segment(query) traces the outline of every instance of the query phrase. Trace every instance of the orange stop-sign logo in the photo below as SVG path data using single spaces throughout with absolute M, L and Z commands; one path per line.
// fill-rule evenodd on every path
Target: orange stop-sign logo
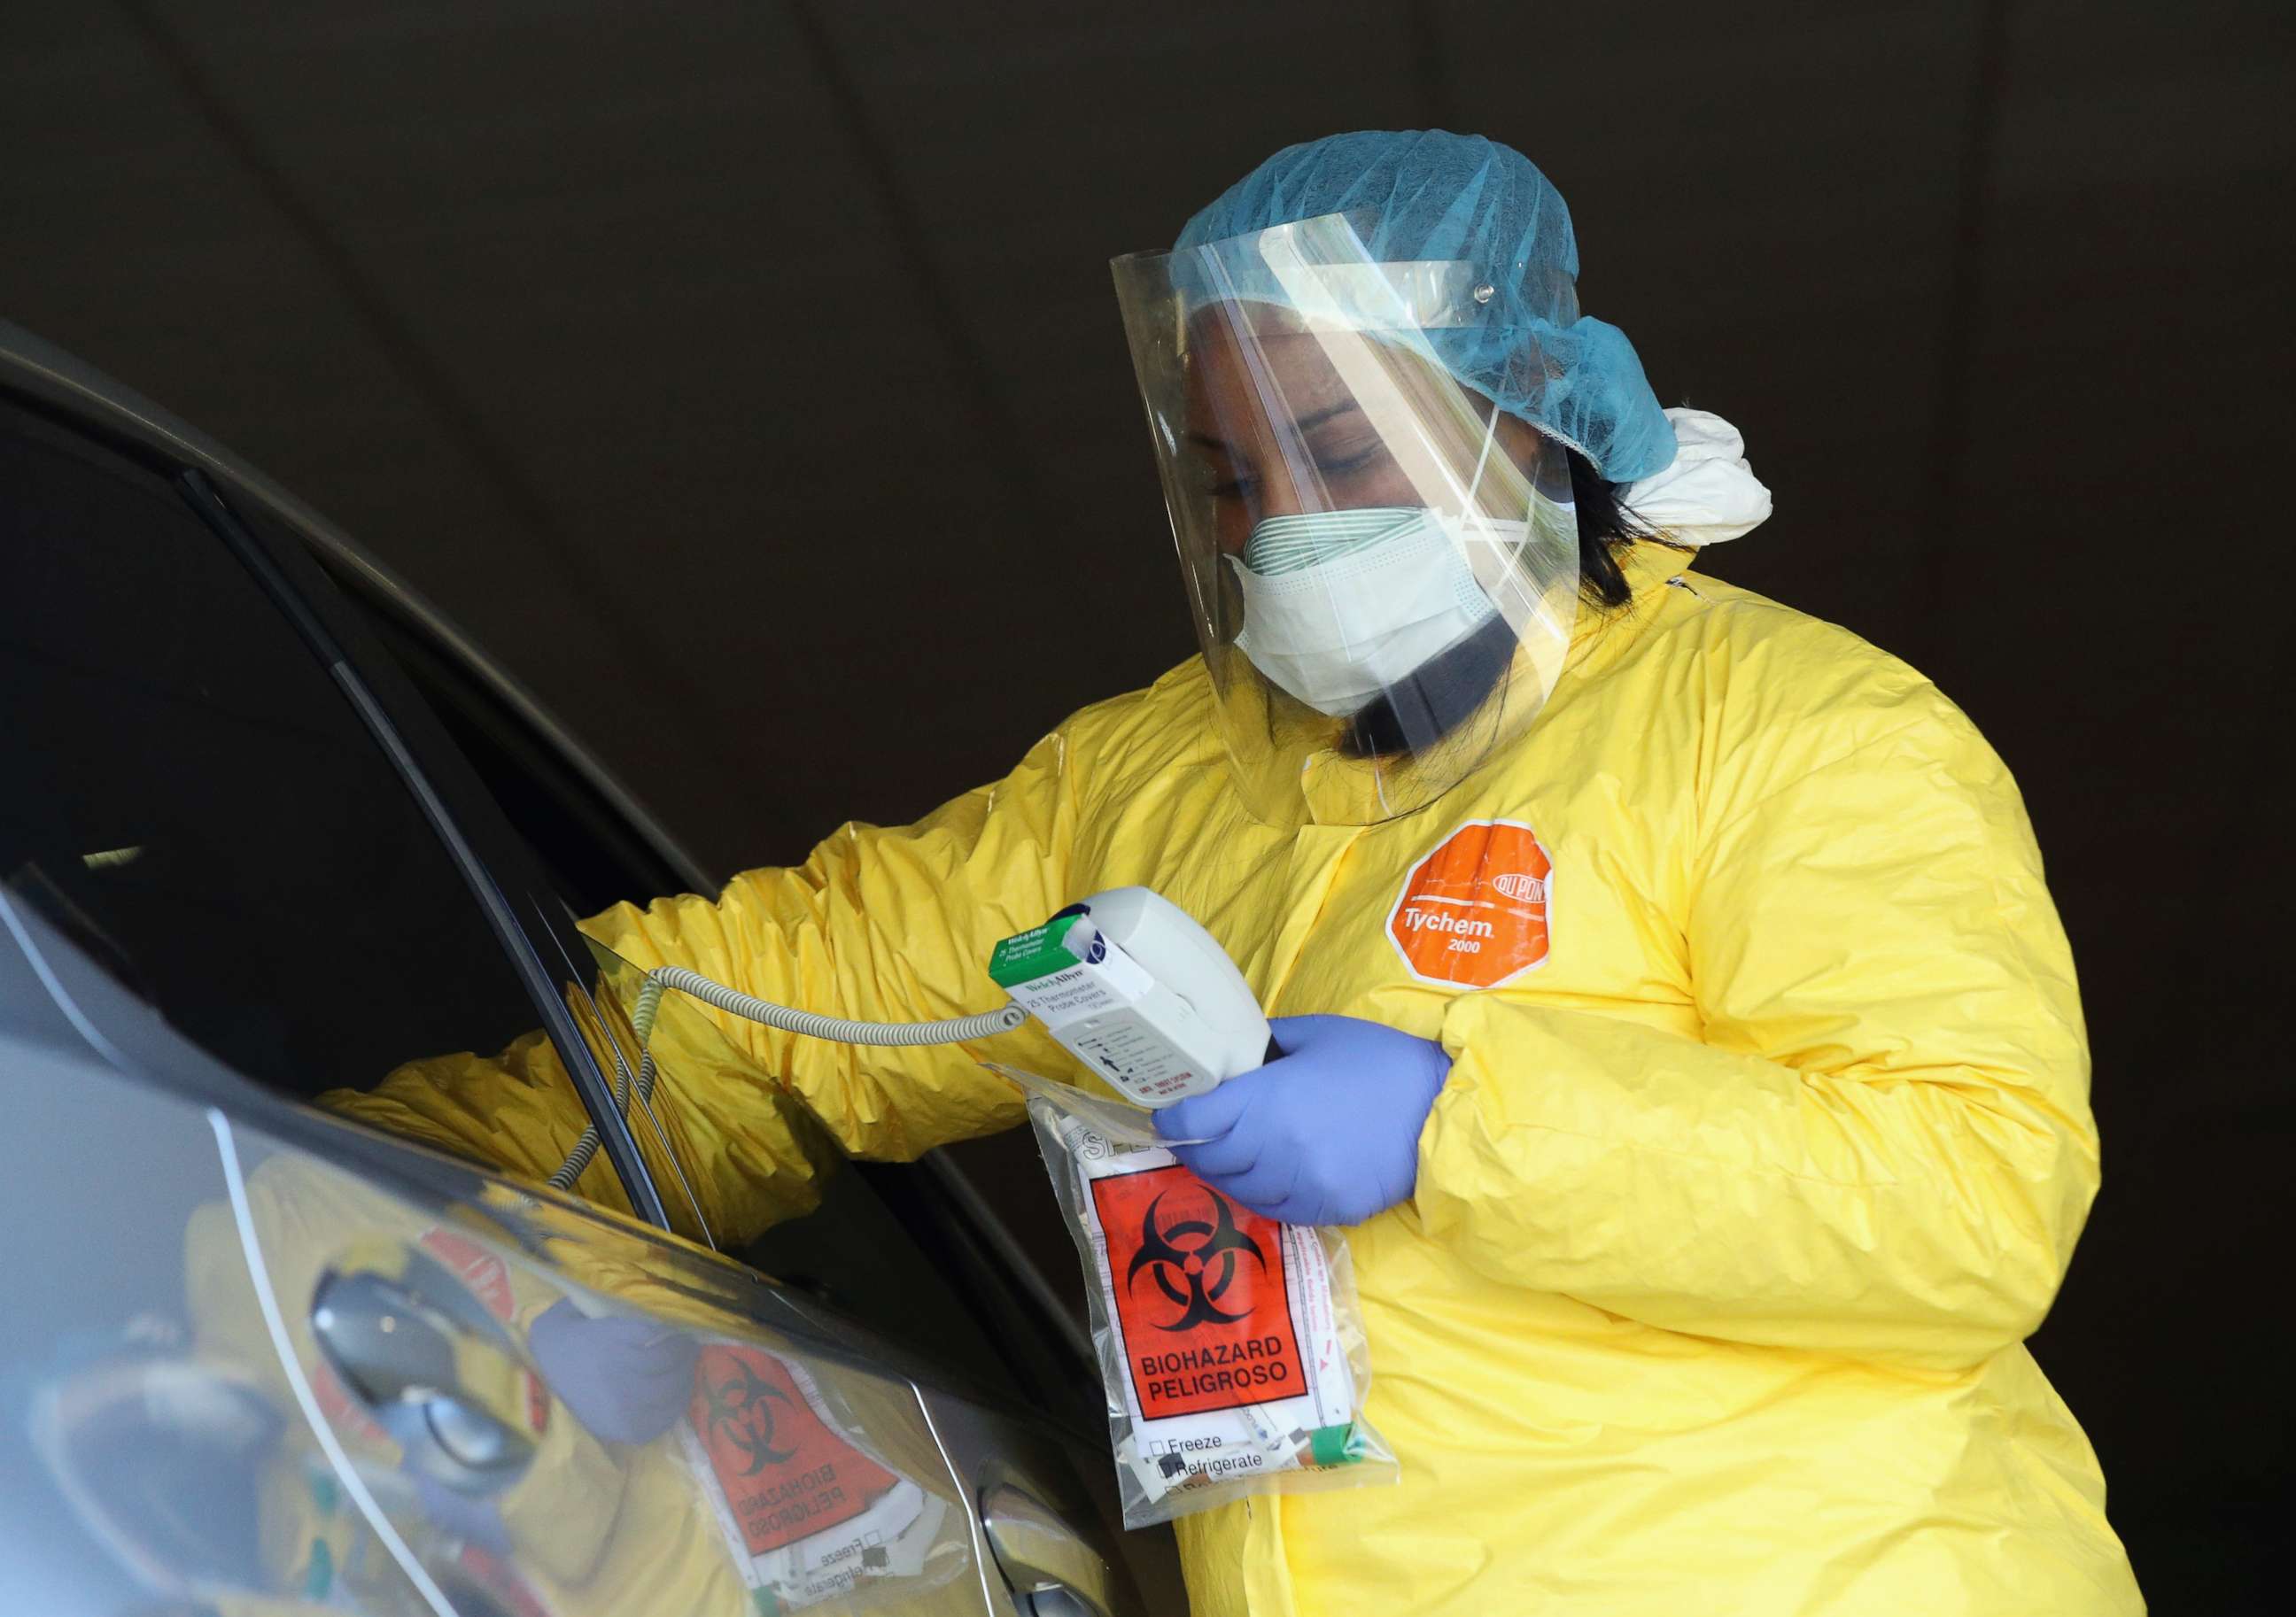
M 1389 921 L 1390 935 L 1408 969 L 1420 980 L 1472 988 L 1490 988 L 1544 962 L 1547 955 L 1551 861 L 1530 827 L 1512 821 L 1473 821 L 1457 829 L 1410 871 Z

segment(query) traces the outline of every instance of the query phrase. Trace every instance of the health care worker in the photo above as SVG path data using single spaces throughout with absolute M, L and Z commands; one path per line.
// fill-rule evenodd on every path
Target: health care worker
M 903 829 L 848 825 L 798 868 L 750 870 L 722 892 L 609 911 L 589 932 L 641 968 L 676 962 L 769 1000 L 848 1016 L 909 1020 L 979 1009 L 991 945 L 1095 889 L 1143 883 L 1203 921 L 1275 1016 L 1282 1058 L 1161 1115 L 1193 1170 L 1242 1203 L 1283 1220 L 1348 1226 L 1374 1368 L 1366 1413 L 1401 1458 L 1400 1486 L 1259 1498 L 1178 1522 L 1193 1604 L 1199 1613 L 2122 1613 L 2142 1609 L 2089 1444 L 2022 1344 L 2049 1308 L 2099 1180 L 2075 976 L 2018 793 L 1996 754 L 1932 683 L 1854 635 L 1689 569 L 1698 546 L 1743 533 L 1769 509 L 1726 423 L 1660 407 L 1624 335 L 1578 309 L 1576 244 L 1562 198 L 1518 152 L 1452 134 L 1356 133 L 1282 151 L 1191 220 L 1173 250 L 1118 259 L 1114 274 L 1202 652 L 1155 683 L 1071 716 L 1004 777 Z M 726 1017 L 722 1033 L 798 1091 L 851 1152 L 898 1158 L 1020 1120 L 1020 1098 L 964 1054 L 808 1042 Z M 559 1097 L 488 1067 L 456 1079 L 404 1074 L 348 1109 L 545 1173 L 579 1126 Z M 663 1099 L 721 1238 L 770 1222 L 789 1193 L 772 1099 L 754 1082 L 672 1082 Z

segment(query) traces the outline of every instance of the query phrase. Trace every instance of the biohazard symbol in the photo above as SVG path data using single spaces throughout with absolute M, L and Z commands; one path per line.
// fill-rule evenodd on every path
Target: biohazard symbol
M 709 1431 L 724 1433 L 726 1440 L 748 1459 L 742 1474 L 754 1475 L 767 1466 L 786 1463 L 796 1454 L 796 1448 L 778 1449 L 775 1446 L 776 1421 L 773 1400 L 788 1404 L 788 1394 L 757 1375 L 748 1364 L 729 1354 L 729 1375 L 703 1387 Z
M 1168 1332 L 1183 1332 L 1208 1323 L 1233 1323 L 1250 1317 L 1250 1307 L 1229 1313 L 1217 1305 L 1236 1279 L 1239 1253 L 1247 1253 L 1265 1270 L 1266 1257 L 1259 1244 L 1237 1227 L 1233 1207 L 1222 1196 L 1207 1188 L 1202 1191 L 1212 1203 L 1213 1222 L 1188 1219 L 1160 1229 L 1156 1221 L 1164 1194 L 1152 1202 L 1144 1213 L 1140 1245 L 1127 1270 L 1126 1284 L 1128 1292 L 1144 1268 L 1164 1296 L 1185 1311 L 1176 1322 L 1157 1327 Z

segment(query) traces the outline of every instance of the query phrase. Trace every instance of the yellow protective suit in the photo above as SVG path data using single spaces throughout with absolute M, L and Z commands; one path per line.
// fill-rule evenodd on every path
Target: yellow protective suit
M 1585 627 L 1546 711 L 1521 742 L 1425 813 L 1390 824 L 1278 833 L 1248 819 L 1229 788 L 1200 663 L 1074 716 L 1005 777 L 902 830 L 848 826 L 797 869 L 748 871 L 720 894 L 616 908 L 588 930 L 639 964 L 676 961 L 769 999 L 849 1015 L 905 1019 L 983 1008 L 990 945 L 1092 890 L 1139 882 L 1174 899 L 1218 937 L 1271 1014 L 1352 1014 L 1441 1041 L 1456 1065 L 1423 1132 L 1416 1196 L 1350 1233 L 1374 1366 L 1366 1413 L 1402 1459 L 1400 1486 L 1260 1499 L 1184 1519 L 1178 1531 L 1199 1613 L 1602 1613 L 1603 1616 L 2121 1613 L 2142 1610 L 2087 1441 L 2021 1344 L 2048 1309 L 2099 1180 L 2075 975 L 2013 782 L 1966 718 L 1921 675 L 1844 632 L 1682 568 L 1682 552 L 1646 543 L 1629 560 L 1634 607 Z M 1527 824 L 1553 862 L 1544 964 L 1487 992 L 1431 984 L 1407 970 L 1388 921 L 1412 870 L 1464 823 Z M 726 1035 L 796 1087 L 851 1151 L 897 1157 L 1018 1120 L 1019 1100 L 960 1052 L 850 1050 L 724 1020 Z M 747 1130 L 774 1123 L 755 1083 L 672 1092 L 715 1224 L 737 1235 L 774 1213 L 746 1188 Z M 447 1107 L 436 1085 L 394 1085 L 360 1106 L 481 1151 L 492 1096 Z

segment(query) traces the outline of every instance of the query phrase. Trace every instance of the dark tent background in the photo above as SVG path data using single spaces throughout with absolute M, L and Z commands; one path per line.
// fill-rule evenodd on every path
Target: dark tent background
M 0 310 L 190 418 L 326 511 L 478 633 L 718 867 L 794 859 L 843 817 L 899 821 L 1000 770 L 1074 705 L 1151 678 L 1190 647 L 1104 262 L 1165 241 L 1193 208 L 1276 145 L 1346 127 L 1480 129 L 1531 153 L 1571 200 L 1584 250 L 1583 302 L 1631 333 L 1663 398 L 1718 409 L 1742 426 L 1779 515 L 1709 565 L 1906 655 L 1972 713 L 2021 776 L 2086 976 L 2108 1186 L 2038 1354 L 2103 1454 L 2116 1520 L 2160 1612 L 2264 1610 L 2267 1539 L 2286 1531 L 2290 1439 L 2283 1303 L 2292 1104 L 2279 1021 L 2287 943 L 2261 924 L 2285 862 L 2268 761 L 2283 752 L 2281 519 L 2262 475 L 2280 462 L 2296 151 L 2296 55 L 2288 6 L 1986 0 L 1557 6 L 1452 0 L 1160 5 L 860 4 L 19 0 L 0 33 Z M 1088 644 L 1013 680 L 1016 647 Z

